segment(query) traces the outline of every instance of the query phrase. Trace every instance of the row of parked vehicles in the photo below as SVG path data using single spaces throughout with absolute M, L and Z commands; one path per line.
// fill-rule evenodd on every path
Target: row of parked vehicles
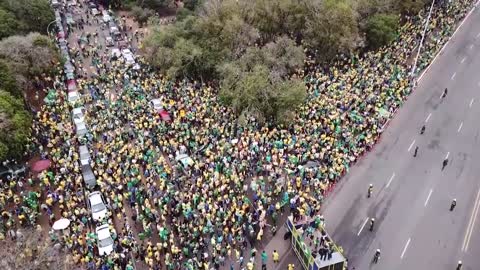
M 74 19 L 69 11 L 70 7 L 77 5 L 76 1 L 72 0 L 63 1 L 61 0 L 52 0 L 51 4 L 54 9 L 58 28 L 57 39 L 62 55 L 66 59 L 64 69 L 66 75 L 67 95 L 67 101 L 73 109 L 71 110 L 72 122 L 74 122 L 77 139 L 79 143 L 78 150 L 82 176 L 84 181 L 85 192 L 87 200 L 86 201 L 88 208 L 91 212 L 91 219 L 93 224 L 96 225 L 95 232 L 97 236 L 97 247 L 100 256 L 108 255 L 114 251 L 114 241 L 112 235 L 115 231 L 112 228 L 110 219 L 111 213 L 104 197 L 100 191 L 96 190 L 97 184 L 96 178 L 91 166 L 91 156 L 85 136 L 88 136 L 89 132 L 86 122 L 86 110 L 81 101 L 81 93 L 77 90 L 77 86 L 74 74 L 75 68 L 70 58 L 63 28 L 61 13 L 70 14 L 69 16 L 64 16 L 70 25 Z M 99 14 L 98 8 L 94 1 L 89 1 L 88 6 L 95 15 L 101 14 L 104 22 L 107 22 L 111 20 L 108 10 Z

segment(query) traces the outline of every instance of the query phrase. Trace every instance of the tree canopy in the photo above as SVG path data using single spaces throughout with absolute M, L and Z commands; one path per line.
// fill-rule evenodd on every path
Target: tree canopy
M 23 100 L 13 96 L 9 93 L 3 90 L 0 90 L 0 130 L 3 132 L 0 132 L 0 160 L 4 160 L 13 157 L 18 158 L 22 156 L 30 135 L 31 125 L 32 121 L 29 112 L 25 110 Z
M 375 14 L 368 19 L 366 27 L 367 41 L 369 46 L 374 49 L 388 44 L 395 39 L 396 35 L 396 31 L 398 27 L 399 22 L 399 18 L 397 15 L 389 14 Z
M 17 0 L 13 1 L 9 0 L 0 0 L 0 32 L 1 38 L 15 34 L 26 34 L 29 32 L 47 33 L 47 25 L 55 19 L 53 11 L 48 0 Z
M 31 33 L 25 36 L 11 36 L 0 41 L 0 76 L 7 76 L 14 74 L 17 84 L 17 89 L 25 89 L 26 87 L 30 87 L 30 83 L 34 76 L 38 76 L 45 73 L 50 73 L 54 67 L 55 63 L 59 61 L 59 57 L 58 53 L 50 39 L 37 33 Z M 12 92 L 11 84 L 5 88 L 5 90 Z
M 188 9 L 193 11 L 181 11 L 176 23 L 168 26 L 154 26 L 143 43 L 143 50 L 147 60 L 163 74 L 171 78 L 186 77 L 214 80 L 219 82 L 221 100 L 239 114 L 251 112 L 262 118 L 276 118 L 299 105 L 305 96 L 305 90 L 301 90 L 301 82 L 292 78 L 303 65 L 305 56 L 305 50 L 316 56 L 319 61 L 327 61 L 333 59 L 340 53 L 348 54 L 359 49 L 374 48 L 385 45 L 392 41 L 395 37 L 399 22 L 399 14 L 413 12 L 418 6 L 423 7 L 425 0 L 396 1 L 392 0 L 263 0 L 206 0 L 200 5 Z M 199 1 L 190 1 L 196 5 Z

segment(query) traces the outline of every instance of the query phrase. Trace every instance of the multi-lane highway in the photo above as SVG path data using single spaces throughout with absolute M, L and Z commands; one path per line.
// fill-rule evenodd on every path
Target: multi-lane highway
M 326 203 L 324 215 L 327 221 L 327 228 L 336 242 L 344 248 L 351 269 L 386 269 L 390 270 L 405 269 L 455 269 L 459 260 L 463 261 L 463 269 L 480 269 L 480 228 L 478 214 L 480 205 L 480 12 L 478 8 L 471 13 L 427 71 L 421 78 L 415 90 L 391 122 L 376 147 L 362 161 L 352 168 Z M 377 265 L 371 263 L 376 248 L 381 250 L 381 257 Z M 374 186 L 372 198 L 367 198 L 367 190 L 370 183 Z M 375 218 L 374 231 L 369 231 L 369 218 Z M 449 210 L 453 198 L 457 198 L 457 205 L 453 212 Z M 442 171 L 442 161 L 448 157 L 448 165 Z M 440 97 L 447 86 L 449 94 L 444 98 Z M 420 135 L 422 125 L 426 126 L 425 134 Z M 412 156 L 418 145 L 418 156 Z

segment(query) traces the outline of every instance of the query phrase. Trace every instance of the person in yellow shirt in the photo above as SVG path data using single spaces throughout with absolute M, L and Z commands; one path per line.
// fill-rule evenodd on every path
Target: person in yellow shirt
M 275 249 L 272 254 L 273 261 L 274 263 L 278 263 L 279 261 L 279 254 Z

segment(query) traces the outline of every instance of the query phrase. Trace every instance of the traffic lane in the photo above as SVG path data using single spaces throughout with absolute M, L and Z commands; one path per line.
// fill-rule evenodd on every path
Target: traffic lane
M 464 61 L 468 61 L 468 56 L 471 54 L 475 54 L 475 47 L 480 44 L 480 25 L 479 23 L 480 19 L 480 9 L 476 7 L 464 23 L 461 28 L 459 28 L 453 37 L 449 41 L 447 45 L 440 55 L 438 55 L 434 62 L 417 83 L 417 88 L 425 86 L 426 83 L 430 84 L 438 79 L 438 72 L 445 70 L 456 70 L 456 66 L 467 55 L 467 59 Z
M 396 267 L 396 263 L 400 263 L 400 257 L 404 246 L 411 237 L 410 232 L 416 227 L 416 221 L 420 218 L 423 213 L 424 196 L 428 193 L 428 188 L 431 182 L 440 176 L 441 172 L 439 164 L 429 168 L 425 164 L 431 165 L 430 160 L 439 154 L 435 150 L 431 150 L 416 158 L 410 157 L 405 158 L 406 161 L 398 173 L 397 186 L 393 189 L 379 195 L 378 203 L 374 201 L 369 209 L 370 213 L 369 217 L 375 217 L 376 221 L 372 232 L 368 231 L 368 227 L 363 229 L 359 236 L 355 236 L 353 241 L 353 246 L 349 247 L 344 246 L 348 257 L 351 261 L 352 265 L 360 269 L 368 269 L 371 265 L 371 259 L 377 247 L 382 250 L 382 259 L 379 263 L 379 267 L 389 261 L 388 267 Z
M 455 133 L 461 133 L 451 125 L 455 123 L 455 119 L 475 114 L 475 113 L 466 114 L 468 113 L 466 111 L 470 109 L 461 93 L 456 93 L 452 96 L 449 96 L 438 105 L 441 109 L 438 110 L 436 121 L 434 119 L 429 127 L 431 131 L 430 136 L 423 136 L 424 141 L 429 141 L 426 151 L 429 152 L 436 149 L 441 153 L 441 150 L 449 149 L 458 150 L 460 146 L 457 145 L 459 140 Z M 458 177 L 467 165 L 465 165 L 465 160 L 468 154 L 464 153 L 460 153 L 456 154 L 453 154 L 449 157 L 451 161 L 445 172 L 450 171 L 452 175 L 446 177 L 449 179 L 454 177 Z M 468 73 L 468 72 L 475 69 L 467 69 L 465 73 L 463 73 L 465 80 L 462 79 L 460 74 L 460 80 L 456 81 L 452 84 L 464 92 L 470 92 L 474 91 L 478 88 L 472 85 L 472 81 L 467 79 L 472 77 Z M 436 157 L 438 161 L 431 169 L 437 172 L 437 176 L 435 176 L 435 172 L 428 174 L 429 181 L 430 183 L 438 177 L 439 168 L 441 163 L 441 158 Z M 384 265 L 390 269 L 398 268 L 398 260 L 391 263 L 390 262 L 388 253 L 382 252 L 383 262 L 387 261 L 388 265 Z M 472 143 L 474 139 L 472 135 L 470 139 L 466 138 L 461 138 L 462 145 L 467 148 L 465 152 L 472 151 Z M 421 214 L 415 218 L 410 216 L 409 219 L 412 219 L 411 225 L 407 225 L 407 227 L 416 228 L 415 220 L 422 219 Z M 412 243 L 410 235 L 407 239 L 406 235 L 404 238 L 405 248 Z M 416 202 L 413 211 L 416 213 L 423 213 L 419 211 L 418 202 Z M 430 264 L 424 260 L 425 265 L 417 265 L 416 268 L 423 266 L 427 267 Z M 464 129 L 463 134 L 470 134 L 475 133 Z M 424 194 L 425 201 L 431 194 L 429 190 L 428 194 Z M 433 226 L 428 223 L 424 232 L 428 232 L 428 228 Z M 429 165 L 431 159 L 429 157 L 425 167 L 433 166 Z M 365 268 L 369 262 L 370 258 L 368 258 L 368 262 L 363 262 Z M 462 185 L 467 188 L 471 186 L 469 183 Z M 369 252 L 373 254 L 375 247 Z M 429 235 L 421 232 L 423 236 Z M 382 226 L 388 226 L 386 222 Z M 381 247 L 381 241 L 377 244 Z M 412 263 L 418 263 L 415 259 Z M 470 194 L 468 195 L 471 197 L 474 195 Z M 434 247 L 429 246 L 432 250 Z M 455 165 L 451 165 L 453 161 Z M 471 167 L 475 167 L 473 163 Z M 413 176 L 418 175 L 414 173 Z
M 475 214 L 474 219 L 475 217 L 475 222 L 471 232 L 471 236 L 467 251 L 464 251 L 459 255 L 457 260 L 461 260 L 463 263 L 463 269 L 468 270 L 475 270 L 480 269 L 480 261 L 478 255 L 480 252 L 480 237 L 479 224 L 478 224 L 480 217 L 478 217 L 478 210 L 474 212 L 473 204 L 468 206 L 469 214 L 469 218 Z M 480 205 L 476 204 L 477 208 L 476 209 L 480 208 Z M 462 239 L 464 238 L 462 234 Z
M 471 125 L 464 130 L 465 134 L 455 150 L 451 155 L 455 157 L 457 162 L 451 164 L 444 172 L 441 177 L 437 179 L 427 195 L 423 196 L 425 213 L 415 227 L 411 237 L 411 242 L 402 261 L 401 269 L 454 269 L 454 264 L 460 257 L 466 228 L 469 221 L 471 210 L 470 205 L 474 204 L 478 191 L 479 185 L 476 179 L 480 172 L 480 168 L 476 166 L 476 161 L 480 156 L 478 152 L 479 142 L 474 142 L 474 136 L 480 131 L 478 127 Z M 453 212 L 448 211 L 452 198 L 457 198 L 458 204 Z
M 428 132 L 424 135 L 420 136 L 419 143 L 424 144 L 428 142 L 426 149 L 420 151 L 419 157 L 415 158 L 415 164 L 403 168 L 408 172 L 403 178 L 400 174 L 398 181 L 402 181 L 402 185 L 398 191 L 398 201 L 391 201 L 391 204 L 403 204 L 403 209 L 393 207 L 389 210 L 392 214 L 387 216 L 386 220 L 379 224 L 382 228 L 396 228 L 383 237 L 381 232 L 377 233 L 374 237 L 378 238 L 377 244 L 370 240 L 360 240 L 356 247 L 352 247 L 358 251 L 352 255 L 361 256 L 363 251 L 367 254 L 373 254 L 376 248 L 381 248 L 386 241 L 394 244 L 390 244 L 387 250 L 382 249 L 382 267 L 388 267 L 388 269 L 394 269 L 399 266 L 399 258 L 403 252 L 412 242 L 412 232 L 414 232 L 422 218 L 424 204 L 422 200 L 426 199 L 430 194 L 431 187 L 435 187 L 437 180 L 445 175 L 448 170 L 454 175 L 456 171 L 452 168 L 452 163 L 456 165 L 460 170 L 465 167 L 464 161 L 465 154 L 454 155 L 450 155 L 448 149 L 458 149 L 458 143 L 457 130 L 455 124 L 465 114 L 457 112 L 460 110 L 466 110 L 465 99 L 460 95 L 456 95 L 448 97 L 439 104 L 443 108 L 437 112 L 437 117 L 430 121 Z M 443 173 L 441 169 L 441 163 L 444 157 L 442 154 L 449 155 L 450 163 Z M 363 267 L 369 267 L 371 258 L 366 256 L 367 258 L 357 263 L 356 258 L 352 258 L 353 262 Z M 464 145 L 472 151 L 471 147 L 473 138 L 469 139 L 463 139 Z M 425 169 L 423 179 L 417 179 L 422 175 L 422 171 L 416 171 L 419 165 Z M 419 182 L 414 186 L 410 185 L 412 179 Z M 458 87 L 462 89 L 473 89 L 470 87 Z M 418 200 L 414 198 L 420 193 Z M 369 244 L 362 246 L 362 242 Z M 402 216 L 407 219 L 402 221 Z M 395 235 L 393 240 L 391 235 Z M 461 109 L 462 104 L 464 109 Z
M 433 80 L 428 80 L 429 76 L 424 76 L 424 80 L 418 86 L 391 122 L 389 127 L 382 135 L 380 142 L 375 147 L 373 151 L 369 153 L 357 163 L 340 183 L 330 198 L 335 199 L 327 199 L 324 207 L 328 222 L 335 228 L 339 224 L 341 219 L 336 218 L 336 213 L 341 212 L 347 212 L 352 203 L 344 203 L 347 202 L 352 202 L 351 195 L 360 191 L 366 190 L 369 183 L 378 181 L 380 184 L 386 178 L 388 182 L 394 173 L 390 171 L 391 160 L 396 161 L 399 155 L 412 145 L 412 151 L 418 143 L 418 141 L 414 141 L 423 124 L 430 126 L 429 122 L 434 118 L 440 117 L 434 114 L 437 109 L 442 105 L 441 95 L 446 86 L 450 83 L 451 72 L 442 68 L 437 68 L 433 67 L 428 74 L 432 74 L 436 73 L 437 79 Z M 438 65 L 449 62 L 448 67 L 453 68 L 457 68 L 461 63 L 453 63 L 451 58 L 455 51 L 458 44 L 452 43 L 453 48 L 446 47 L 444 54 L 439 58 Z M 460 28 L 458 36 L 468 34 Z M 470 21 L 467 21 L 466 25 L 471 25 Z M 344 184 L 348 182 L 348 186 Z
M 419 184 L 416 179 L 418 175 L 425 174 L 429 171 L 422 171 L 422 168 L 429 168 L 440 174 L 442 160 L 448 152 L 448 144 L 440 142 L 446 141 L 455 134 L 455 124 L 464 116 L 451 115 L 448 109 L 443 110 L 434 117 L 427 116 L 423 121 L 424 109 L 411 105 L 408 101 L 404 109 L 413 109 L 402 111 L 405 122 L 394 124 L 401 134 L 403 143 L 394 146 L 385 154 L 385 150 L 392 139 L 387 135 L 367 158 L 366 162 L 360 162 L 350 173 L 346 180 L 350 185 L 342 184 L 334 200 L 328 204 L 325 213 L 328 229 L 333 231 L 332 235 L 347 250 L 351 248 L 356 249 L 357 245 L 361 251 L 366 248 L 365 244 L 352 239 L 357 233 L 356 229 L 362 229 L 368 218 L 377 217 L 377 224 L 381 223 L 386 211 L 393 202 L 393 198 L 387 196 L 397 196 L 398 192 L 388 192 L 399 187 L 405 191 L 407 198 L 427 191 L 428 186 L 423 182 Z M 369 206 L 372 202 L 364 199 L 368 186 L 368 179 L 380 179 L 378 184 L 374 183 L 374 196 L 380 194 L 385 205 L 377 204 L 373 207 Z M 448 106 L 458 107 L 464 100 L 456 96 L 448 101 Z M 428 121 L 427 133 L 423 135 L 419 134 L 420 126 Z M 443 100 L 434 92 L 438 106 L 446 107 Z M 416 146 L 420 146 L 419 155 L 415 160 L 412 156 Z M 433 137 L 434 139 L 426 146 L 424 142 Z M 340 212 L 345 213 L 343 216 L 336 214 Z M 422 160 L 427 163 L 419 165 Z M 404 205 L 402 198 L 399 204 Z M 350 255 L 355 256 L 356 252 Z M 394 139 L 393 143 L 399 139 Z M 374 153 L 379 149 L 379 153 Z
M 440 145 L 440 138 L 442 134 L 444 127 L 449 127 L 451 128 L 446 131 L 447 135 L 444 137 L 449 138 L 454 136 L 455 130 L 450 127 L 455 118 L 456 117 L 462 118 L 464 115 L 450 115 L 448 111 L 454 111 L 456 110 L 443 109 L 439 114 L 437 119 L 441 119 L 441 123 L 438 125 L 438 128 L 433 128 L 434 133 L 432 135 L 436 138 L 431 141 L 428 147 L 432 150 L 438 148 L 440 151 L 440 156 L 443 149 L 445 152 L 447 147 Z M 450 108 L 460 108 L 465 99 L 461 98 L 460 99 L 458 94 L 454 94 L 456 98 L 449 98 L 447 103 L 443 101 L 440 97 L 442 91 L 440 91 L 440 95 L 436 96 L 437 101 L 435 105 L 435 109 L 438 109 L 439 106 Z M 348 211 L 347 212 L 346 216 L 351 216 L 350 212 L 358 212 L 356 208 L 358 204 L 356 200 L 352 200 L 355 206 Z M 441 166 L 442 157 L 437 156 L 436 157 L 438 160 L 438 165 L 434 165 L 434 167 L 438 166 L 437 169 Z M 446 70 L 443 70 L 443 78 L 447 77 L 445 73 L 450 71 Z M 344 220 L 343 220 L 342 224 L 350 224 Z M 434 84 L 438 84 L 438 80 L 433 82 Z M 346 229 L 340 233 L 345 234 Z M 353 233 L 350 229 L 349 233 L 352 234 Z M 428 89 L 432 86 L 427 85 Z M 435 97 L 431 97 L 430 100 L 434 99 Z M 431 126 L 435 127 L 435 124 L 431 125 Z M 451 77 L 450 80 L 454 81 Z M 452 145 L 452 142 L 448 143 Z M 447 85 L 449 82 L 446 82 Z

